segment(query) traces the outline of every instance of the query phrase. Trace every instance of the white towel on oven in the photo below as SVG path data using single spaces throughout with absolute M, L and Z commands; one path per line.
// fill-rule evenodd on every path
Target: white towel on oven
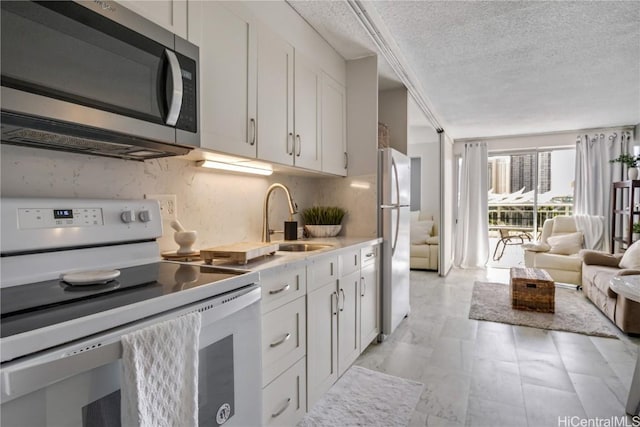
M 159 323 L 123 336 L 121 341 L 123 346 L 121 393 L 121 421 L 123 426 L 147 427 L 198 426 L 198 357 L 201 316 L 198 311 L 170 320 Z

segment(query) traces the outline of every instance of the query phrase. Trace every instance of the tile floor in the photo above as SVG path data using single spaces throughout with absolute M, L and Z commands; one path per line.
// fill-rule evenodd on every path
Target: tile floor
M 508 282 L 508 269 L 490 269 L 484 270 L 454 270 L 445 278 L 438 277 L 435 272 L 411 271 L 411 314 L 385 342 L 371 345 L 355 363 L 361 366 L 424 383 L 425 389 L 413 414 L 410 426 L 571 426 L 559 422 L 559 418 L 576 416 L 583 420 L 598 418 L 625 417 L 624 409 L 636 359 L 640 339 L 630 339 L 621 333 L 621 339 L 602 338 L 467 319 L 474 280 Z

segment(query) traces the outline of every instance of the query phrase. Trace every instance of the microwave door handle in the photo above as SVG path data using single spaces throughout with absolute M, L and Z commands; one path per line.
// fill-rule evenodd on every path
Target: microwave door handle
M 168 79 L 172 80 L 173 89 L 171 93 L 171 98 L 169 102 L 169 107 L 165 123 L 170 126 L 175 126 L 177 122 L 182 106 L 183 88 L 182 76 L 179 62 L 174 52 L 168 49 L 165 49 L 165 53 L 169 66 L 169 74 Z

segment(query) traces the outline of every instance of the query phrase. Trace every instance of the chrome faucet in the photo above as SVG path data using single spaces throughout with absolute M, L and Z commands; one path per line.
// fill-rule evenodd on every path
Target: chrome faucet
M 285 185 L 278 183 L 273 183 L 267 190 L 264 202 L 263 221 L 262 242 L 270 242 L 270 235 L 268 213 L 269 202 L 269 198 L 272 192 L 277 188 L 281 188 L 285 192 L 288 199 L 289 210 L 290 214 L 290 220 L 292 220 L 295 213 L 297 213 L 297 205 L 293 200 L 291 194 L 289 190 Z

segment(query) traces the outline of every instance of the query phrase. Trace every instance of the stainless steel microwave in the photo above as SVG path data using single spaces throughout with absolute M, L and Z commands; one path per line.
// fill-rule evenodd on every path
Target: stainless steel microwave
M 198 47 L 114 2 L 97 0 L 89 1 L 4 1 L 0 2 L 1 12 L 0 64 L 1 78 L 1 122 L 3 143 L 138 160 L 184 154 L 199 144 L 200 137 L 198 115 Z

